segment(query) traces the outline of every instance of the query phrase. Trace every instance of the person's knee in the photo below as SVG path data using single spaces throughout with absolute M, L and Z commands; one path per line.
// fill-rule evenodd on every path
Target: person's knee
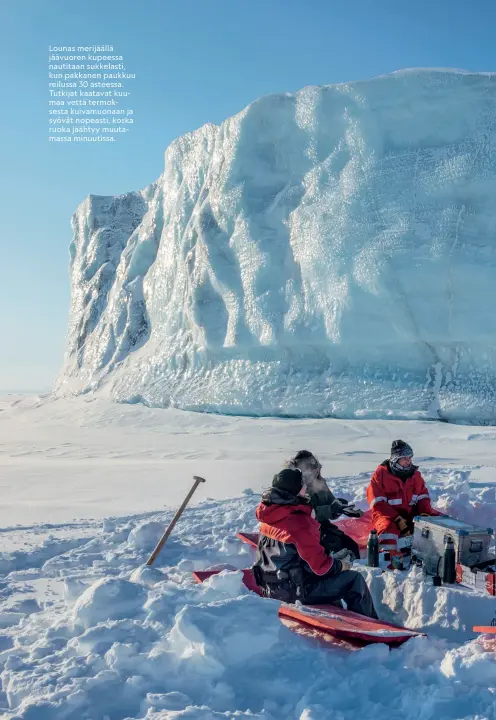
M 360 572 L 351 570 L 349 571 L 352 576 L 352 585 L 353 589 L 361 593 L 362 594 L 368 590 L 368 586 L 364 577 Z
M 396 525 L 392 522 L 387 525 L 388 526 L 383 526 L 379 532 L 378 530 L 378 535 L 379 547 L 384 550 L 396 550 L 399 537 L 400 533 Z
M 360 587 L 367 584 L 362 574 L 355 570 L 348 570 L 340 572 L 340 577 L 345 581 L 346 581 L 349 587 Z

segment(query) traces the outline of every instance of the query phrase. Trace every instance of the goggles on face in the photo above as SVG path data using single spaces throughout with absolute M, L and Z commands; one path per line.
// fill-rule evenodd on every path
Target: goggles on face
M 411 464 L 413 456 L 407 455 L 395 455 L 391 457 L 392 461 L 396 463 L 397 462 L 400 460 L 408 460 L 410 464 Z

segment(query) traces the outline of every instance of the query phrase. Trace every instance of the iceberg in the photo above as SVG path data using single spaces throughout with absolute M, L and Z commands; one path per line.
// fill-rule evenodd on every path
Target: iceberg
M 143 190 L 116 197 L 88 196 L 72 217 L 74 237 L 70 246 L 71 298 L 67 354 L 54 390 L 61 395 L 97 392 L 118 401 L 199 411 L 260 416 L 420 418 L 469 423 L 496 423 L 496 84 L 495 75 L 443 70 L 410 70 L 373 79 L 262 97 L 218 126 L 209 124 L 172 142 L 165 154 L 165 170 L 158 180 Z

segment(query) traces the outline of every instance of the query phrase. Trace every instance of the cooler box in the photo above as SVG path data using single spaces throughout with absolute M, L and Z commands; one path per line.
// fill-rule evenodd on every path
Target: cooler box
M 493 529 L 478 527 L 453 518 L 444 516 L 432 516 L 428 517 L 418 516 L 414 518 L 414 531 L 412 547 L 412 555 L 422 559 L 426 572 L 435 574 L 439 564 L 439 571 L 443 562 L 439 563 L 439 558 L 443 558 L 445 547 L 445 538 L 449 536 L 453 540 L 455 551 L 456 563 L 469 567 L 488 561 L 491 557 L 490 553 L 493 537 Z

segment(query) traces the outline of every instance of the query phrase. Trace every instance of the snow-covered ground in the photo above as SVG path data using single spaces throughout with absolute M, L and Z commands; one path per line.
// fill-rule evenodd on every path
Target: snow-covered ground
M 236 571 L 214 579 L 202 587 L 192 583 L 191 570 L 226 562 L 239 569 L 252 563 L 251 550 L 235 539 L 237 529 L 255 530 L 254 509 L 261 491 L 291 452 L 308 447 L 321 458 L 326 476 L 337 493 L 363 504 L 365 486 L 371 471 L 387 455 L 392 438 L 401 436 L 412 444 L 438 506 L 464 519 L 496 526 L 495 429 L 422 422 L 257 419 L 214 416 L 107 403 L 101 399 L 58 400 L 10 396 L 0 399 L 0 481 L 2 485 L 0 576 L 0 717 L 28 720 L 100 720 L 245 717 L 353 720 L 357 718 L 494 720 L 496 716 L 496 657 L 475 640 L 471 625 L 489 623 L 496 609 L 496 599 L 460 589 L 433 588 L 417 571 L 407 576 L 364 569 L 381 616 L 428 632 L 391 653 L 381 645 L 354 652 L 321 646 L 290 632 L 277 619 L 277 604 L 246 593 Z M 193 473 L 207 477 L 152 570 L 144 570 L 143 563 L 189 487 Z
M 230 498 L 249 488 L 258 492 L 268 485 L 283 461 L 300 449 L 311 449 L 322 460 L 325 472 L 344 488 L 354 487 L 364 497 L 363 487 L 372 470 L 388 455 L 391 442 L 396 437 L 406 438 L 414 448 L 418 460 L 429 477 L 451 481 L 455 475 L 474 484 L 496 481 L 496 428 L 452 425 L 427 421 L 407 421 L 258 418 L 221 416 L 114 403 L 89 396 L 66 400 L 54 400 L 50 397 L 7 396 L 0 399 L 0 473 L 1 483 L 0 526 L 66 522 L 76 517 L 95 518 L 156 510 L 178 504 L 186 493 L 193 473 L 203 475 L 208 482 L 195 493 L 196 500 Z M 493 497 L 494 489 L 484 490 L 488 500 Z

